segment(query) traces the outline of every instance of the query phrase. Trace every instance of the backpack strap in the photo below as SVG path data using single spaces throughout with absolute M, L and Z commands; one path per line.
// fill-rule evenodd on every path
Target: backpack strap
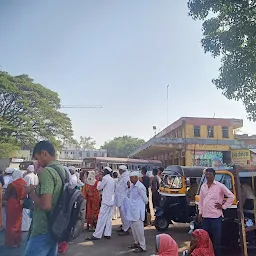
M 69 182 L 69 178 L 67 174 L 66 173 L 66 172 L 64 168 L 65 176 L 64 178 L 63 172 L 59 166 L 55 164 L 51 164 L 53 165 L 49 165 L 48 167 L 53 168 L 55 170 L 56 170 L 60 177 L 62 181 L 63 186 L 64 184 Z

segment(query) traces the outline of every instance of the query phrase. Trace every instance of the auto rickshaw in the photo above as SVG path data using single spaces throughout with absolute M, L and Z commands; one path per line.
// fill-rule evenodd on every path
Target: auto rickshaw
M 224 216 L 222 222 L 222 246 L 236 248 L 239 246 L 239 241 L 243 251 L 243 255 L 247 256 L 247 247 L 256 248 L 255 239 L 256 241 L 256 205 L 255 196 L 256 188 L 255 190 L 256 178 L 256 166 L 246 165 L 244 166 L 236 166 L 227 168 L 223 167 L 215 168 L 216 172 L 215 180 L 222 183 L 234 193 L 235 199 L 231 207 L 222 212 Z M 247 203 L 247 199 L 244 200 L 242 191 L 243 185 L 245 183 L 250 186 L 254 195 L 254 201 L 253 199 Z M 196 198 L 196 210 L 198 215 L 198 206 L 200 198 L 199 195 L 202 184 L 206 182 L 205 174 L 203 174 L 198 191 Z M 192 231 L 195 229 L 201 228 L 201 224 L 197 221 L 197 217 L 190 225 Z M 254 245 L 249 242 L 253 241 Z
M 162 180 L 160 188 L 160 200 L 159 207 L 156 208 L 155 216 L 156 216 L 155 222 L 155 226 L 158 231 L 163 231 L 167 229 L 169 225 L 172 221 L 180 223 L 187 223 L 191 222 L 196 213 L 195 198 L 199 183 L 201 179 L 205 167 L 197 167 L 179 166 L 174 165 L 166 167 L 162 174 Z M 192 192 L 192 187 L 195 192 L 193 196 L 189 197 L 190 189 Z

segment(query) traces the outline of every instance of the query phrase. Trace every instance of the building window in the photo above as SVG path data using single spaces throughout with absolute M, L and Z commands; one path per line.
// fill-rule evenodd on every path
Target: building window
M 209 139 L 210 138 L 214 138 L 214 126 L 208 126 L 207 129 Z
M 222 127 L 222 138 L 229 138 L 229 131 L 228 127 Z
M 194 126 L 194 137 L 200 137 L 200 126 Z
M 97 157 L 97 153 L 98 152 L 94 153 L 94 157 Z
M 86 153 L 87 157 L 90 157 L 90 152 L 88 152 Z

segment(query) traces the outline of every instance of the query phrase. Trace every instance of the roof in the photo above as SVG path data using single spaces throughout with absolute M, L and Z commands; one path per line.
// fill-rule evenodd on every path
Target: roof
M 87 157 L 89 158 L 84 158 L 84 160 L 88 159 L 95 159 L 104 162 L 104 161 L 108 162 L 128 164 L 129 163 L 146 164 L 161 164 L 163 163 L 159 160 L 155 160 L 141 159 L 123 158 L 104 157 L 103 157 Z
M 203 172 L 206 167 L 196 167 L 184 166 L 173 165 L 169 166 L 164 170 L 163 175 L 165 174 L 176 175 L 181 175 L 187 177 L 201 177 L 203 173 Z

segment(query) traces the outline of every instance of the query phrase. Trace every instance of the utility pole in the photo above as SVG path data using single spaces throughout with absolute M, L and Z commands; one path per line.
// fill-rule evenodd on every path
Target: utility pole
M 167 86 L 167 128 L 169 124 L 169 83 Z

